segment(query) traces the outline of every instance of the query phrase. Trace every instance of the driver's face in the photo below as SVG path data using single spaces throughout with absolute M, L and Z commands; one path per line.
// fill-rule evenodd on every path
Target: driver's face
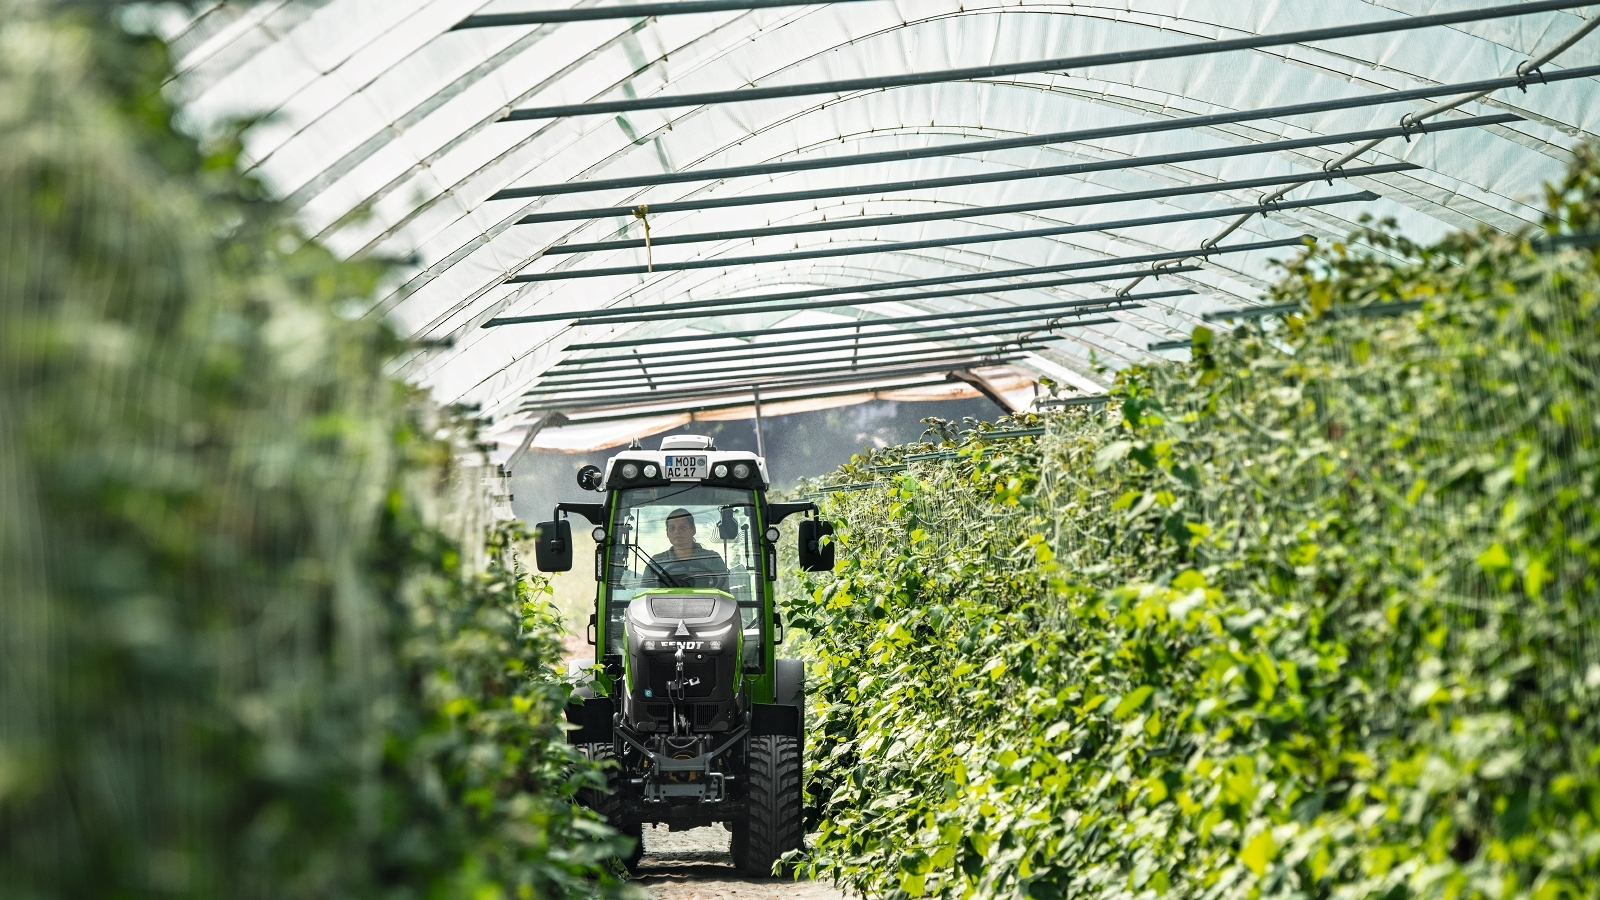
M 666 531 L 670 544 L 675 550 L 684 551 L 692 548 L 696 531 L 695 525 L 690 517 L 681 516 L 667 520 Z

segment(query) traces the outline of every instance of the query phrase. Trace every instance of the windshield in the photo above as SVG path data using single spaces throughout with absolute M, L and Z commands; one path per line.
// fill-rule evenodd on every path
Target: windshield
M 619 490 L 611 530 L 612 548 L 606 584 L 609 588 L 607 642 L 609 654 L 622 654 L 622 620 L 627 606 L 640 591 L 660 587 L 711 588 L 727 591 L 739 602 L 748 648 L 759 647 L 760 573 L 760 540 L 756 525 L 754 491 L 693 483 Z

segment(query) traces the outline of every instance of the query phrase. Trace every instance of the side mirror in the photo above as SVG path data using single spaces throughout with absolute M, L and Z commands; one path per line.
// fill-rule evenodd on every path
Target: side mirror
M 572 568 L 573 557 L 570 520 L 561 519 L 537 524 L 535 534 L 536 565 L 540 572 L 566 572 Z
M 582 489 L 588 491 L 599 491 L 601 487 L 602 472 L 597 466 L 590 464 L 582 467 L 578 472 L 576 478 L 578 486 Z
M 812 572 L 832 572 L 835 565 L 835 548 L 831 540 L 834 530 L 833 523 L 819 519 L 803 519 L 799 527 L 799 558 L 801 570 Z

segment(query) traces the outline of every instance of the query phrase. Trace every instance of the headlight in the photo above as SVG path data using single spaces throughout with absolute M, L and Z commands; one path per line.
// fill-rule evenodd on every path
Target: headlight
M 751 471 L 750 466 L 744 463 L 738 463 L 733 468 L 733 476 L 738 479 L 743 479 L 748 477 Z
M 708 639 L 722 636 L 732 629 L 732 624 L 713 631 L 701 631 L 696 633 L 697 639 Z
M 655 478 L 658 473 L 658 469 L 656 465 L 652 464 L 647 464 L 644 468 L 644 473 L 647 478 Z
M 597 543 L 603 543 L 606 536 L 606 532 L 603 526 L 596 526 L 592 532 L 592 538 Z
M 628 479 L 634 479 L 639 473 L 639 469 L 634 463 L 627 463 L 622 466 L 621 473 L 623 478 Z
M 727 476 L 728 472 L 727 466 L 723 464 L 719 464 L 713 468 L 714 475 L 719 478 L 723 478 Z
M 776 543 L 780 536 L 779 529 L 775 526 L 769 526 L 767 529 L 765 534 L 768 541 Z

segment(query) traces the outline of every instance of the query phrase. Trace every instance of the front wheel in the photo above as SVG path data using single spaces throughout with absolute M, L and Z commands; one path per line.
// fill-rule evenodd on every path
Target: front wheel
M 764 735 L 751 738 L 748 751 L 747 804 L 743 822 L 733 822 L 732 848 L 735 863 L 744 874 L 755 876 L 772 875 L 774 866 L 785 853 L 803 847 L 803 804 L 801 780 L 802 767 L 799 740 L 792 736 Z

